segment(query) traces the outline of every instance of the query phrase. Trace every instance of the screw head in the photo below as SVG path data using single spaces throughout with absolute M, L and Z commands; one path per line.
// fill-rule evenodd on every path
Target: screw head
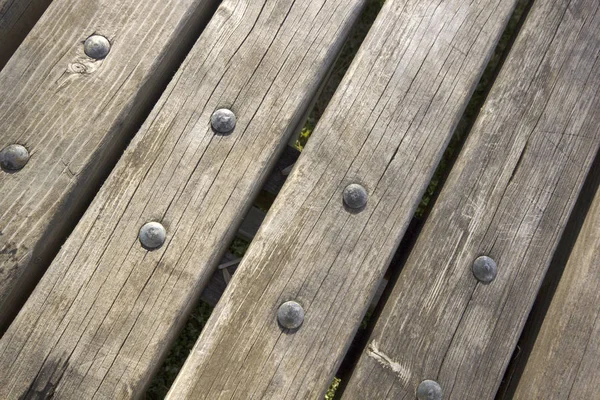
M 442 400 L 442 395 L 443 395 L 441 387 L 436 381 L 430 380 L 423 380 L 419 385 L 416 392 L 417 399 L 422 400 Z
M 111 44 L 106 37 L 99 35 L 92 35 L 85 40 L 84 45 L 84 51 L 87 56 L 94 59 L 102 59 L 106 57 L 110 51 Z
M 497 265 L 495 261 L 491 258 L 487 256 L 479 256 L 473 263 L 472 269 L 475 277 L 478 281 L 484 284 L 488 284 L 492 282 L 496 277 L 497 273 Z
M 149 222 L 142 226 L 139 232 L 139 239 L 143 247 L 149 250 L 153 250 L 161 247 L 164 243 L 166 239 L 166 231 L 163 225 L 157 222 Z
M 236 116 L 231 110 L 227 109 L 217 109 L 211 117 L 211 124 L 214 131 L 221 134 L 226 134 L 231 132 L 235 129 L 236 123 Z
M 279 323 L 283 328 L 288 329 L 295 329 L 299 328 L 302 324 L 304 319 L 304 311 L 301 305 L 294 301 L 287 301 L 280 306 L 277 314 L 277 318 Z
M 27 163 L 29 159 L 29 153 L 27 149 L 23 146 L 18 144 L 11 144 L 0 151 L 0 165 L 2 169 L 9 171 L 16 171 L 22 169 Z
M 368 195 L 366 189 L 362 186 L 358 184 L 350 184 L 344 189 L 343 196 L 343 200 L 345 205 L 349 208 L 354 210 L 358 210 L 366 207 Z

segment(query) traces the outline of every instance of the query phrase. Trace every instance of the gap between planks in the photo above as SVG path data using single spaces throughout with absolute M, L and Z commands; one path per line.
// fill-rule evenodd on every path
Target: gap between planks
M 17 142 L 29 149 L 30 159 L 23 169 L 13 173 L 0 171 L 0 185 L 3 195 L 0 202 L 0 332 L 4 331 L 49 264 L 137 130 L 216 7 L 217 0 L 168 0 L 159 2 L 148 0 L 54 0 L 0 74 L 0 149 Z M 106 36 L 111 42 L 111 50 L 105 59 L 97 60 L 87 57 L 83 50 L 83 42 L 94 33 Z M 16 0 L 13 5 L 23 4 L 22 0 Z

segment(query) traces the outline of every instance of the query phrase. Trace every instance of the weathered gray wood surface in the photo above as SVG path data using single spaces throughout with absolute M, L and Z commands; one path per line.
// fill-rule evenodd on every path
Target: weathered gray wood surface
M 0 399 L 54 395 L 57 399 L 121 398 L 138 397 L 162 359 L 229 244 L 245 214 L 311 100 L 365 2 L 361 0 L 280 0 L 224 0 L 162 97 L 73 232 L 0 343 Z M 167 230 L 167 241 L 160 249 L 149 252 L 140 247 L 137 237 L 139 227 L 151 220 L 161 221 Z M 219 107 L 230 107 L 237 115 L 237 128 L 229 135 L 216 135 L 210 127 L 210 115 Z
M 598 191 L 587 216 L 561 278 L 532 350 L 519 381 L 513 398 L 518 399 L 600 399 L 600 299 L 600 213 L 600 191 Z
M 55 0 L 0 74 L 0 150 L 12 143 L 24 144 L 32 155 L 28 163 L 21 171 L 13 173 L 0 172 L 0 323 L 0 332 L 3 331 L 59 248 L 99 186 L 151 108 L 154 102 L 197 37 L 204 22 L 214 10 L 217 0 L 171 0 L 158 2 L 151 0 Z M 92 60 L 83 52 L 83 41 L 94 33 L 106 36 L 113 43 L 110 52 L 104 60 Z
M 360 322 L 441 155 L 514 6 L 514 1 L 419 1 L 388 0 L 280 194 L 177 379 L 168 397 L 172 399 L 287 398 L 307 399 L 318 398 L 327 388 Z M 299 301 L 307 312 L 304 324 L 297 332 L 282 331 L 276 321 L 278 306 L 286 300 Z M 347 185 L 356 181 L 366 186 L 370 201 L 361 213 L 348 213 L 342 204 L 342 192 Z
M 0 71 L 29 32 L 51 2 L 51 0 L 0 0 Z
M 418 385 L 424 379 L 438 380 L 444 392 L 444 399 L 493 399 L 559 239 L 600 143 L 600 14 L 597 0 L 557 1 L 536 1 L 464 147 L 404 267 L 344 393 L 342 398 L 413 399 Z M 498 276 L 490 285 L 478 284 L 471 270 L 473 261 L 480 255 L 487 255 L 497 260 Z

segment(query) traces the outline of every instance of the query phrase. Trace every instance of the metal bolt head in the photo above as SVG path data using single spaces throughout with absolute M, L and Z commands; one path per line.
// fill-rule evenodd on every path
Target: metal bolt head
M 16 171 L 22 169 L 27 163 L 29 159 L 29 153 L 27 149 L 23 146 L 18 144 L 11 144 L 0 151 L 0 165 L 2 169 L 9 171 Z
M 301 305 L 294 301 L 287 301 L 280 306 L 277 314 L 277 318 L 279 323 L 283 328 L 288 329 L 295 329 L 299 328 L 302 324 L 304 319 L 304 311 Z
M 419 385 L 416 392 L 417 399 L 422 400 L 442 400 L 442 395 L 443 395 L 441 387 L 438 383 L 432 380 L 423 380 Z
M 344 189 L 343 196 L 343 200 L 345 205 L 349 208 L 354 210 L 358 210 L 366 207 L 368 195 L 366 189 L 362 186 L 358 184 L 350 184 Z
M 231 132 L 235 129 L 236 123 L 236 116 L 231 110 L 227 109 L 217 109 L 211 117 L 211 124 L 214 131 L 221 134 L 226 134 Z
M 496 277 L 497 273 L 497 265 L 495 261 L 491 258 L 487 256 L 479 256 L 474 262 L 472 267 L 473 273 L 476 279 L 480 282 L 484 284 L 488 284 L 492 282 Z
M 106 37 L 99 35 L 92 35 L 85 40 L 84 45 L 84 51 L 87 56 L 94 59 L 102 59 L 106 57 L 110 51 L 111 44 Z
M 157 249 L 163 245 L 166 239 L 166 231 L 164 227 L 160 223 L 156 222 L 149 222 L 142 226 L 139 232 L 139 239 L 143 247 L 149 250 Z

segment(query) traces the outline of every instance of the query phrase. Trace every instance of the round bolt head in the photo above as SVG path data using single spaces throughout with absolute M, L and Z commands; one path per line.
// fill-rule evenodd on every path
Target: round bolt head
M 227 109 L 217 109 L 211 117 L 211 124 L 214 131 L 221 134 L 226 134 L 231 132 L 235 129 L 236 123 L 236 116 L 231 110 Z
M 22 169 L 27 163 L 29 159 L 29 153 L 27 149 L 23 146 L 18 144 L 11 144 L 0 151 L 0 165 L 4 170 L 11 171 L 16 171 Z
M 417 399 L 422 400 L 442 400 L 442 395 L 443 395 L 441 387 L 438 383 L 432 380 L 423 380 L 419 385 L 416 393 Z
M 350 184 L 344 189 L 343 196 L 343 200 L 345 205 L 349 208 L 354 210 L 358 210 L 366 207 L 368 195 L 366 189 L 362 186 L 358 184 Z
M 93 35 L 88 37 L 84 43 L 84 51 L 87 56 L 94 59 L 102 59 L 106 57 L 110 51 L 111 46 L 109 40 L 103 36 L 99 35 Z
M 488 284 L 492 282 L 496 277 L 497 273 L 497 265 L 495 261 L 491 258 L 487 256 L 479 256 L 474 262 L 472 267 L 473 273 L 476 279 L 480 282 L 484 284 Z
M 279 323 L 283 328 L 288 329 L 295 329 L 299 328 L 302 324 L 304 319 L 304 311 L 301 305 L 294 301 L 287 301 L 280 306 L 277 314 L 277 318 Z
M 166 239 L 166 231 L 164 227 L 160 223 L 156 222 L 149 222 L 142 226 L 139 232 L 139 239 L 143 247 L 149 250 L 157 249 L 163 245 Z

